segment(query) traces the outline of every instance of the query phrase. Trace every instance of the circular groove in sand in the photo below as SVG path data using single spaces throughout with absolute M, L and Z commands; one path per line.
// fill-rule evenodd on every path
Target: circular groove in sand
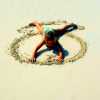
M 24 40 L 36 35 L 40 35 L 40 33 L 38 32 L 34 32 L 34 30 L 28 30 L 28 28 L 29 27 L 26 26 L 22 27 L 18 30 L 17 31 L 21 33 L 25 33 L 24 35 L 19 37 L 19 38 L 14 39 L 10 46 L 10 54 L 17 60 L 22 63 L 24 62 L 26 63 L 37 64 L 44 65 L 59 64 L 64 64 L 68 62 L 74 62 L 80 58 L 82 58 L 84 56 L 87 49 L 87 45 L 86 42 L 85 42 L 80 38 L 74 35 L 69 33 L 70 34 L 66 34 L 66 36 L 75 40 L 80 44 L 81 48 L 77 54 L 70 58 L 65 59 L 63 62 L 59 63 L 56 62 L 54 58 L 57 56 L 55 55 L 49 55 L 47 59 L 43 61 L 38 61 L 38 60 L 35 62 L 30 62 L 26 59 L 29 59 L 23 55 L 19 53 L 19 47 L 21 46 L 21 42 L 25 41 Z M 44 25 L 54 25 L 52 24 L 56 25 L 64 23 L 68 23 L 65 21 L 64 21 L 58 20 L 60 21 L 56 21 L 42 22 L 39 24 Z M 79 26 L 80 31 L 81 29 L 85 29 L 84 28 L 83 26 Z M 27 30 L 24 30 L 25 29 Z

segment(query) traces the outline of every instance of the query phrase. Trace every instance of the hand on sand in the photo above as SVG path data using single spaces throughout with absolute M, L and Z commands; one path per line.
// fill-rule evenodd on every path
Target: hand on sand
M 55 60 L 58 62 L 62 62 L 63 61 L 62 57 L 59 57 Z
M 32 57 L 28 59 L 28 61 L 33 62 L 37 61 L 36 60 L 36 58 L 34 57 Z

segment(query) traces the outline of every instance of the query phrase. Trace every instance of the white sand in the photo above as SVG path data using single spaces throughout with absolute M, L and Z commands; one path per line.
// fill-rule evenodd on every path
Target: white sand
M 20 34 L 24 34 L 19 37 L 16 37 L 10 45 L 9 48 L 10 55 L 14 57 L 14 58 L 22 63 L 22 62 L 29 63 L 31 63 L 27 60 L 32 56 L 32 53 L 35 48 L 39 43 L 41 41 L 42 37 L 38 31 L 36 27 L 26 28 L 26 26 L 18 29 L 17 29 Z M 82 58 L 85 54 L 87 50 L 87 44 L 80 38 L 72 34 L 72 32 L 69 32 L 69 34 L 66 33 L 58 39 L 59 43 L 62 45 L 62 49 L 64 56 L 64 62 L 61 63 L 64 64 L 68 62 L 74 62 L 80 58 Z M 37 59 L 35 63 L 36 64 L 49 65 L 56 64 L 58 63 L 53 60 L 57 59 L 58 53 L 57 51 L 52 49 L 48 48 L 44 45 L 45 46 L 41 47 L 37 54 Z M 47 27 L 51 27 L 55 29 L 56 28 L 60 28 L 64 26 L 65 24 L 63 24 L 63 21 L 64 23 L 66 22 L 61 20 L 60 23 L 60 25 L 57 24 L 59 21 L 54 21 L 55 25 L 51 24 L 52 25 L 44 25 L 46 24 L 49 22 L 42 22 L 45 23 L 43 26 L 44 28 Z M 83 29 L 82 26 L 80 28 L 79 25 L 77 30 Z M 66 25 L 67 24 L 69 23 L 66 23 Z
M 59 1 L 55 0 L 56 1 L 50 0 L 44 1 L 37 0 L 31 1 L 33 0 L 26 0 L 22 1 L 18 0 L 8 0 L 4 1 L 1 1 L 0 5 L 1 9 L 0 10 L 1 14 L 0 19 L 0 100 L 100 100 L 100 60 L 99 62 L 100 56 L 100 35 L 99 31 L 100 27 L 100 20 L 99 22 L 100 14 L 100 5 L 99 7 L 100 1 L 98 0 L 85 0 L 67 1 L 63 0 Z M 85 56 L 82 58 L 73 63 L 69 63 L 59 66 L 44 66 L 29 64 L 21 64 L 17 61 L 11 56 L 7 54 L 7 46 L 8 48 L 11 42 L 12 44 L 13 39 L 21 35 L 16 30 L 16 29 L 22 26 L 26 25 L 34 20 L 40 21 L 49 20 L 55 20 L 59 19 L 64 19 L 68 21 L 69 22 L 73 22 L 77 24 L 82 25 L 86 27 L 86 29 L 81 31 L 77 30 L 78 31 L 73 31 L 73 34 L 81 38 L 88 43 L 88 50 Z M 67 40 L 71 43 L 67 43 L 71 46 L 64 46 L 65 48 L 69 48 L 69 52 L 73 52 L 72 46 L 71 42 L 75 42 L 74 41 L 69 39 Z M 23 46 L 24 50 L 27 44 L 30 48 L 33 44 L 28 45 L 27 39 L 26 43 L 24 48 Z M 65 45 L 63 39 L 62 40 L 62 44 Z M 29 42 L 31 39 L 30 37 Z M 38 36 L 37 39 L 39 38 Z M 75 53 L 77 52 L 76 50 Z

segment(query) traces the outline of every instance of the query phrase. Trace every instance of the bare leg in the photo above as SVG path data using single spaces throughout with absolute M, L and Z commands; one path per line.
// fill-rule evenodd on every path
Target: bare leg
M 36 26 L 40 33 L 42 34 L 42 33 L 44 29 L 37 21 L 30 23 L 29 26 Z
M 68 29 L 73 28 L 77 28 L 77 25 L 76 25 L 72 23 L 73 24 L 65 25 L 64 27 L 57 29 L 55 29 L 55 30 L 58 36 L 59 35 L 60 35 L 68 30 Z
M 41 34 L 42 34 L 44 29 L 38 22 L 34 22 L 34 23 Z
M 67 25 L 63 28 L 66 30 L 72 28 L 77 28 L 77 25 L 72 23 L 72 24 Z

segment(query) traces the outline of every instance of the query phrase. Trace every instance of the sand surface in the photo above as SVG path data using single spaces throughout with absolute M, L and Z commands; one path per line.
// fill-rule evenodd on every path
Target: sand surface
M 5 0 L 0 2 L 0 10 L 1 14 L 0 19 L 0 100 L 100 100 L 100 43 L 100 35 L 99 31 L 100 27 L 100 20 L 99 22 L 100 14 L 99 7 L 100 1 L 98 0 L 78 0 L 74 1 L 74 0 L 69 1 L 61 0 L 60 1 L 54 0 L 40 1 L 42 0 L 26 0 L 22 1 L 18 0 Z M 19 43 L 18 54 L 22 55 L 23 58 L 28 58 L 38 42 L 34 43 L 36 41 L 41 39 L 41 36 L 39 34 L 31 36 L 27 33 L 19 33 L 17 30 L 35 20 L 41 22 L 61 20 L 65 20 L 69 23 L 73 23 L 84 26 L 86 28 L 83 30 L 75 30 L 61 37 L 59 41 L 62 45 L 64 50 L 69 52 L 69 56 L 65 56 L 65 60 L 69 58 L 73 58 L 73 56 L 77 55 L 83 46 L 77 41 L 73 38 L 73 34 L 76 38 L 77 37 L 83 41 L 82 44 L 86 43 L 85 47 L 88 47 L 84 54 L 82 57 L 74 61 L 73 63 L 69 62 L 59 65 L 55 64 L 47 65 L 38 63 L 36 64 L 24 63 L 20 63 L 19 59 L 15 60 L 15 57 L 10 55 L 9 49 L 12 43 L 14 43 L 15 37 L 17 41 L 21 37 L 29 35 L 30 37 L 23 40 Z M 57 57 L 56 52 L 50 51 L 43 52 L 37 59 L 37 61 L 42 61 L 47 60 L 50 55 L 54 55 L 53 58 Z M 65 24 L 58 25 L 49 25 L 49 27 L 55 27 L 55 28 L 63 26 Z M 45 45 L 40 51 L 46 49 Z M 35 32 L 33 33 L 37 33 L 37 29 L 34 27 Z M 48 27 L 45 24 L 44 27 Z
M 73 31 L 78 30 L 82 30 L 86 28 L 84 26 L 76 25 L 78 26 L 77 30 L 76 28 L 74 29 L 73 27 L 73 30 L 69 29 L 68 30 L 71 30 L 68 32 L 67 30 L 66 32 L 64 35 L 57 37 L 58 40 L 61 46 L 63 53 L 63 60 L 64 58 L 63 62 L 57 63 L 56 61 L 58 54 L 57 50 L 55 49 L 49 48 L 45 45 L 42 46 L 38 51 L 36 57 L 36 61 L 34 62 L 29 62 L 28 59 L 29 58 L 32 56 L 32 53 L 35 48 L 39 43 L 40 42 L 41 42 L 42 37 L 39 32 L 35 26 L 31 27 L 25 26 L 18 29 L 17 30 L 18 32 L 22 34 L 24 33 L 24 35 L 14 39 L 12 43 L 11 42 L 9 49 L 8 47 L 9 53 L 9 54 L 15 58 L 15 60 L 17 60 L 22 63 L 29 63 L 43 65 L 51 65 L 55 64 L 56 65 L 61 64 L 59 65 L 64 64 L 70 62 L 74 62 L 80 58 L 82 58 L 85 54 L 87 50 L 87 46 L 86 42 L 85 42 L 80 38 L 71 33 Z M 59 21 L 40 22 L 40 23 L 44 28 L 46 27 L 50 27 L 54 28 L 54 29 L 63 27 L 66 24 L 68 24 L 67 21 L 61 20 L 57 20 Z

